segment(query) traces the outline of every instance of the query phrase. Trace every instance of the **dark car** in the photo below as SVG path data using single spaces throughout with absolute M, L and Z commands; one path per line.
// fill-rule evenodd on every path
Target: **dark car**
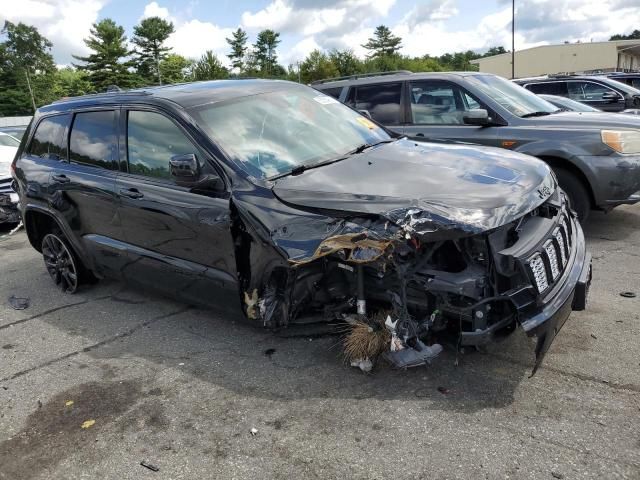
M 495 75 L 472 72 L 449 73 L 405 73 L 357 76 L 314 83 L 314 88 L 332 95 L 348 105 L 369 115 L 379 123 L 396 132 L 415 138 L 443 139 L 502 147 L 535 156 L 547 162 L 553 169 L 562 188 L 571 199 L 571 206 L 584 221 L 593 207 L 608 211 L 617 205 L 640 202 L 640 118 L 628 115 L 564 112 L 518 85 Z
M 640 90 L 605 76 L 583 75 L 572 75 L 570 76 L 550 76 L 530 78 L 524 78 L 513 80 L 518 84 L 537 94 L 547 94 L 567 97 L 603 111 L 618 112 L 630 109 L 640 109 Z
M 27 132 L 13 166 L 25 228 L 32 246 L 43 254 L 46 269 L 64 292 L 72 293 L 84 279 L 107 277 L 128 280 L 192 302 L 239 311 L 255 323 L 274 329 L 300 323 L 333 321 L 356 315 L 363 321 L 386 314 L 403 349 L 390 359 L 399 367 L 425 362 L 434 351 L 428 347 L 438 335 L 453 331 L 462 345 L 482 345 L 519 324 L 530 335 L 538 335 L 537 366 L 571 310 L 583 310 L 592 271 L 581 228 L 547 165 L 532 157 L 495 148 L 427 143 L 397 137 L 332 98 L 307 87 L 282 81 L 239 80 L 197 83 L 83 97 L 39 108 Z
M 617 81 L 628 85 L 639 90 L 640 90 L 640 72 L 632 73 L 615 72 L 604 74 L 607 77 Z
M 543 99 L 552 104 L 558 108 L 564 111 L 583 112 L 601 112 L 601 110 L 595 108 L 583 103 L 573 100 L 569 98 L 560 96 L 544 94 L 539 94 L 538 96 Z

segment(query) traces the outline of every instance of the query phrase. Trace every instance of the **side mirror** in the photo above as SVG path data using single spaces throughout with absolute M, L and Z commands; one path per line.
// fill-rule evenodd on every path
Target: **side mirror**
M 367 117 L 370 119 L 372 119 L 372 117 L 369 111 L 364 109 L 360 109 L 362 110 L 358 110 L 358 112 Z
M 490 125 L 490 119 L 487 110 L 483 109 L 472 109 L 463 113 L 463 122 L 465 125 L 482 126 L 486 126 Z
M 615 103 L 619 101 L 620 97 L 620 95 L 614 92 L 609 91 L 611 92 L 606 92 L 602 94 L 602 99 L 603 101 L 607 101 L 610 103 Z
M 198 179 L 199 175 L 199 165 L 195 154 L 181 154 L 179 155 L 175 155 L 170 158 L 170 172 L 172 177 L 179 181 L 194 181 Z

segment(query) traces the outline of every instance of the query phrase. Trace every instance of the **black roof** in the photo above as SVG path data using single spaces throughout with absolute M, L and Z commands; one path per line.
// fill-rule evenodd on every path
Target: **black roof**
M 41 112 L 64 110 L 81 107 L 87 105 L 104 105 L 118 103 L 128 103 L 157 101 L 155 103 L 170 102 L 187 109 L 195 106 L 219 102 L 226 100 L 294 87 L 300 87 L 302 85 L 292 82 L 277 80 L 251 79 L 237 79 L 235 80 L 219 80 L 167 85 L 104 93 L 87 95 L 65 99 L 41 108 Z

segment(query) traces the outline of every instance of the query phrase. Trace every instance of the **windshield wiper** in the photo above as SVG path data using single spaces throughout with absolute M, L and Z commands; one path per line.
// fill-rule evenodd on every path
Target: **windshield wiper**
M 381 144 L 390 143 L 391 143 L 397 140 L 398 139 L 389 139 L 387 140 L 382 140 L 378 142 L 370 143 L 365 143 L 359 146 L 355 149 L 348 153 L 347 155 L 359 154 L 363 152 L 365 150 Z
M 286 172 L 267 178 L 272 181 L 288 176 L 294 176 L 299 175 L 308 170 L 335 163 L 346 159 L 353 155 L 362 153 L 366 149 L 385 143 L 391 143 L 399 139 L 393 139 L 383 140 L 373 143 L 367 143 L 363 144 L 341 156 L 327 160 L 315 163 L 304 165 L 306 164 L 299 165 Z
M 544 116 L 550 115 L 550 114 L 559 112 L 561 110 L 557 110 L 552 112 L 544 111 L 540 111 L 532 112 L 522 115 L 521 118 L 526 118 Z

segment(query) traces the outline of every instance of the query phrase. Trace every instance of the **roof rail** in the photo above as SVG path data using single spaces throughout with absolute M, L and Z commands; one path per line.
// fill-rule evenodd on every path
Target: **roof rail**
M 311 82 L 311 85 L 321 84 L 331 82 L 345 80 L 363 78 L 378 76 L 392 75 L 397 74 L 411 74 L 414 72 L 407 70 L 394 70 L 396 71 L 375 72 L 336 77 L 325 79 L 318 80 Z

